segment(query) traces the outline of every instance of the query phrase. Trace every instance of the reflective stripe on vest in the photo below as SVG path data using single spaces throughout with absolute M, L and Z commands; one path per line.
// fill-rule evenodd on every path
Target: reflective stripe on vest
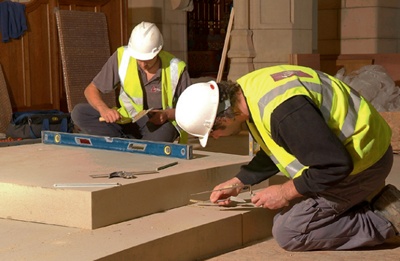
M 119 97 L 120 101 L 122 101 L 123 105 L 125 109 L 128 113 L 131 118 L 133 118 L 139 111 L 143 110 L 143 98 L 141 97 L 133 97 L 129 96 L 125 90 L 124 86 L 126 75 L 128 69 L 129 63 L 131 57 L 126 50 L 128 48 L 124 46 L 124 50 L 121 61 L 119 65 L 119 69 L 118 72 L 120 80 L 121 85 Z M 136 107 L 135 109 L 134 105 L 135 103 Z
M 179 79 L 179 76 L 178 65 L 180 61 L 178 58 L 173 58 L 170 62 L 170 70 L 171 84 L 172 92 L 173 96 L 174 96 Z
M 306 167 L 303 165 L 295 158 L 285 167 L 284 167 L 269 149 L 264 142 L 258 131 L 256 127 L 253 123 L 247 122 L 247 125 L 254 138 L 259 145 L 260 145 L 263 150 L 271 159 L 282 173 L 291 178 L 294 178 L 297 173 Z

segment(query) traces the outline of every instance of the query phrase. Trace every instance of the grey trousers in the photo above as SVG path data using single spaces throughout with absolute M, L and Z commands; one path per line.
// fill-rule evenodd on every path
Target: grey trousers
M 393 162 L 393 156 L 391 146 L 384 156 L 375 164 L 361 173 L 347 177 L 344 181 L 328 190 L 303 199 L 299 202 L 285 209 L 274 217 L 273 231 L 273 235 L 275 239 L 282 248 L 291 251 L 326 250 L 342 250 L 353 249 L 358 247 L 380 245 L 387 239 L 395 235 L 395 231 L 389 222 L 372 211 L 369 204 L 366 199 L 375 191 L 384 186 L 385 180 L 391 169 Z
M 155 125 L 147 121 L 149 118 L 147 115 L 136 122 L 122 125 L 112 123 L 100 122 L 99 119 L 100 115 L 98 111 L 93 108 L 90 104 L 84 103 L 76 105 L 71 113 L 72 120 L 76 126 L 78 126 L 82 133 L 94 135 L 114 137 L 130 138 L 147 140 L 151 141 L 172 142 L 180 135 L 174 125 L 170 122 L 167 122 L 162 125 Z

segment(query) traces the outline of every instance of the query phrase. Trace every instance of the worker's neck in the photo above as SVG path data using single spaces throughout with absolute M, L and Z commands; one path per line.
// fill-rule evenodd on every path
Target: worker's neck
M 150 64 L 149 67 L 145 68 L 145 71 L 148 73 L 155 74 L 159 68 L 160 66 L 160 60 L 157 56 L 153 64 Z
M 240 91 L 240 93 L 238 95 L 237 108 L 241 113 L 241 117 L 245 118 L 246 120 L 249 119 L 249 115 L 250 115 L 247 103 L 242 91 Z

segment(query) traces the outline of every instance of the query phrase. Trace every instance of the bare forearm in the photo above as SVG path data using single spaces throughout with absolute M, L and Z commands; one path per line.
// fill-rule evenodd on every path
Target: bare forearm
M 281 185 L 281 191 L 283 198 L 287 200 L 288 201 L 290 201 L 294 199 L 302 196 L 296 189 L 294 185 L 293 180 L 290 180 L 285 183 Z
M 94 108 L 101 113 L 101 111 L 109 108 L 105 103 L 101 97 L 100 93 L 96 87 L 93 83 L 90 83 L 87 87 L 84 92 L 84 94 L 89 104 Z
M 115 122 L 121 118 L 121 117 L 118 111 L 110 108 L 108 106 L 103 100 L 100 94 L 100 93 L 96 87 L 93 83 L 90 83 L 86 88 L 84 92 L 86 98 L 91 106 L 98 111 L 103 120 L 108 123 L 112 123 Z
M 166 109 L 165 112 L 167 116 L 168 120 L 175 120 L 175 109 Z

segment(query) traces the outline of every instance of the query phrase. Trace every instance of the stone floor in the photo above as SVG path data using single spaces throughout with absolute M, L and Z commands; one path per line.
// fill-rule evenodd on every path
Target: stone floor
M 366 261 L 375 261 L 379 260 L 384 261 L 391 261 L 400 260 L 400 236 L 387 241 L 388 242 L 383 245 L 377 247 L 365 249 L 360 249 L 349 251 L 324 251 L 302 252 L 288 252 L 279 247 L 275 240 L 272 238 L 265 241 L 254 244 L 245 248 L 228 253 L 214 258 L 208 259 L 208 261 L 244 261 L 273 260 L 285 261 L 286 260 L 307 261 L 311 260 L 318 261 L 337 261 L 341 260 L 352 261 L 357 261 L 361 260 Z

